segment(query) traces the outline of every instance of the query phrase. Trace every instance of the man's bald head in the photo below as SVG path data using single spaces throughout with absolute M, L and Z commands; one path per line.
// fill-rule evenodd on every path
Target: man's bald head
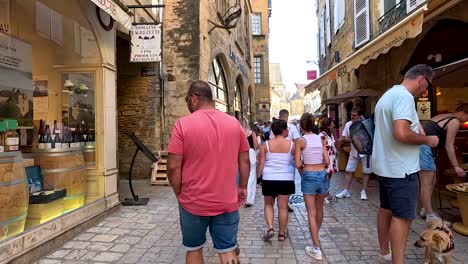
M 212 102 L 213 98 L 212 91 L 208 83 L 200 80 L 198 80 L 191 83 L 188 93 L 188 96 L 195 95 L 198 97 L 200 101 Z

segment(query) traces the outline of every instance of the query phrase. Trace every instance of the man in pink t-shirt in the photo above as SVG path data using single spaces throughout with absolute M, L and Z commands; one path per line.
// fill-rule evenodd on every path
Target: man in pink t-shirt
M 239 222 L 239 205 L 245 204 L 247 184 L 250 170 L 248 141 L 239 123 L 235 118 L 215 109 L 211 88 L 205 81 L 195 81 L 190 86 L 186 100 L 189 109 L 192 114 L 178 120 L 173 129 L 168 148 L 168 177 L 179 203 L 180 221 L 184 246 L 187 250 L 186 263 L 203 263 L 202 249 L 206 239 L 206 231 L 209 227 L 215 250 L 219 253 L 221 263 L 239 263 L 236 255 L 237 243 L 237 234 Z M 236 178 L 238 170 L 240 174 L 239 187 L 237 187 Z

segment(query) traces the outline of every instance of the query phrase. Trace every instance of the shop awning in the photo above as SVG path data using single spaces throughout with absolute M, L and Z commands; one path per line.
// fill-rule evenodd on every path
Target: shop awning
M 377 97 L 382 95 L 382 91 L 375 90 L 371 89 L 357 89 L 332 97 L 328 98 L 328 99 L 323 101 L 324 104 L 340 104 L 345 101 L 351 99 L 359 97 L 373 96 Z
M 132 19 L 129 13 L 127 8 L 119 1 L 121 0 L 91 0 L 93 3 L 107 13 L 116 21 L 130 31 L 131 27 Z
M 360 49 L 324 73 L 305 87 L 306 94 L 318 89 L 323 86 L 328 86 L 330 82 L 336 79 L 337 77 L 350 72 L 355 69 L 357 69 L 362 65 L 366 64 L 371 60 L 376 59 L 379 55 L 388 53 L 393 47 L 397 47 L 402 45 L 406 39 L 410 39 L 419 35 L 422 31 L 424 16 L 424 11 L 427 10 L 427 5 L 425 5 L 405 18 L 396 25 L 380 35 Z

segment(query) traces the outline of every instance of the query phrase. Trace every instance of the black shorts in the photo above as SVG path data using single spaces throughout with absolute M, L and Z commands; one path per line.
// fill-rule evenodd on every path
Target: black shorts
M 391 210 L 393 216 L 404 219 L 416 219 L 416 211 L 419 194 L 419 178 L 417 173 L 413 173 L 405 176 L 405 178 L 400 178 L 378 177 L 379 182 L 380 200 L 380 207 L 384 209 Z
M 295 193 L 295 185 L 294 181 L 289 181 L 267 180 L 262 180 L 262 195 L 265 196 L 269 196 L 276 197 L 279 195 L 290 195 Z

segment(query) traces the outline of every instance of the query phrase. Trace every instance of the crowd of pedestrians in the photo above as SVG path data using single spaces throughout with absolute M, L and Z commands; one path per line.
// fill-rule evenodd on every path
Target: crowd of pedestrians
M 337 124 L 334 120 L 325 117 L 318 119 L 310 113 L 304 113 L 298 122 L 288 122 L 289 112 L 283 109 L 279 113 L 279 118 L 271 121 L 258 121 L 251 125 L 248 119 L 237 120 L 229 115 L 214 109 L 213 97 L 209 85 L 202 81 L 193 82 L 185 99 L 192 114 L 177 121 L 171 135 L 168 151 L 168 176 L 179 203 L 182 242 L 187 250 L 187 263 L 203 263 L 202 247 L 206 241 L 206 232 L 209 227 L 215 250 L 219 253 L 221 263 L 238 263 L 238 253 L 237 234 L 239 222 L 239 206 L 251 207 L 255 202 L 255 195 L 260 185 L 264 201 L 265 230 L 261 234 L 265 241 L 276 237 L 280 242 L 288 239 L 288 221 L 289 199 L 296 189 L 294 178 L 297 172 L 301 177 L 300 188 L 304 198 L 312 242 L 310 246 L 305 247 L 305 252 L 316 260 L 322 260 L 319 235 L 324 215 L 324 204 L 329 204 L 337 198 L 349 198 L 353 175 L 360 161 L 362 166 L 363 178 L 360 199 L 367 200 L 367 188 L 370 174 L 374 173 L 379 181 L 380 203 L 377 226 L 381 257 L 394 263 L 403 263 L 405 249 L 410 223 L 416 216 L 416 207 L 419 199 L 428 218 L 437 217 L 429 201 L 435 184 L 434 149 L 441 146 L 446 148 L 452 165 L 460 176 L 465 176 L 456 160 L 453 148 L 454 137 L 461 122 L 468 122 L 468 104 L 463 104 L 455 113 L 435 116 L 430 123 L 419 122 L 413 97 L 421 94 L 432 85 L 433 69 L 426 65 L 416 65 L 407 72 L 403 82 L 390 88 L 378 101 L 373 118 L 375 125 L 372 154 L 364 155 L 352 144 L 347 162 L 344 189 L 336 195 L 330 195 L 330 180 L 338 171 L 337 140 L 334 135 Z M 349 127 L 365 118 L 360 110 L 356 108 L 349 113 L 351 120 L 345 124 L 340 139 L 341 143 L 353 141 Z M 278 229 L 276 233 L 274 221 L 275 203 L 278 214 Z M 419 178 L 421 182 L 421 192 L 419 192 Z

